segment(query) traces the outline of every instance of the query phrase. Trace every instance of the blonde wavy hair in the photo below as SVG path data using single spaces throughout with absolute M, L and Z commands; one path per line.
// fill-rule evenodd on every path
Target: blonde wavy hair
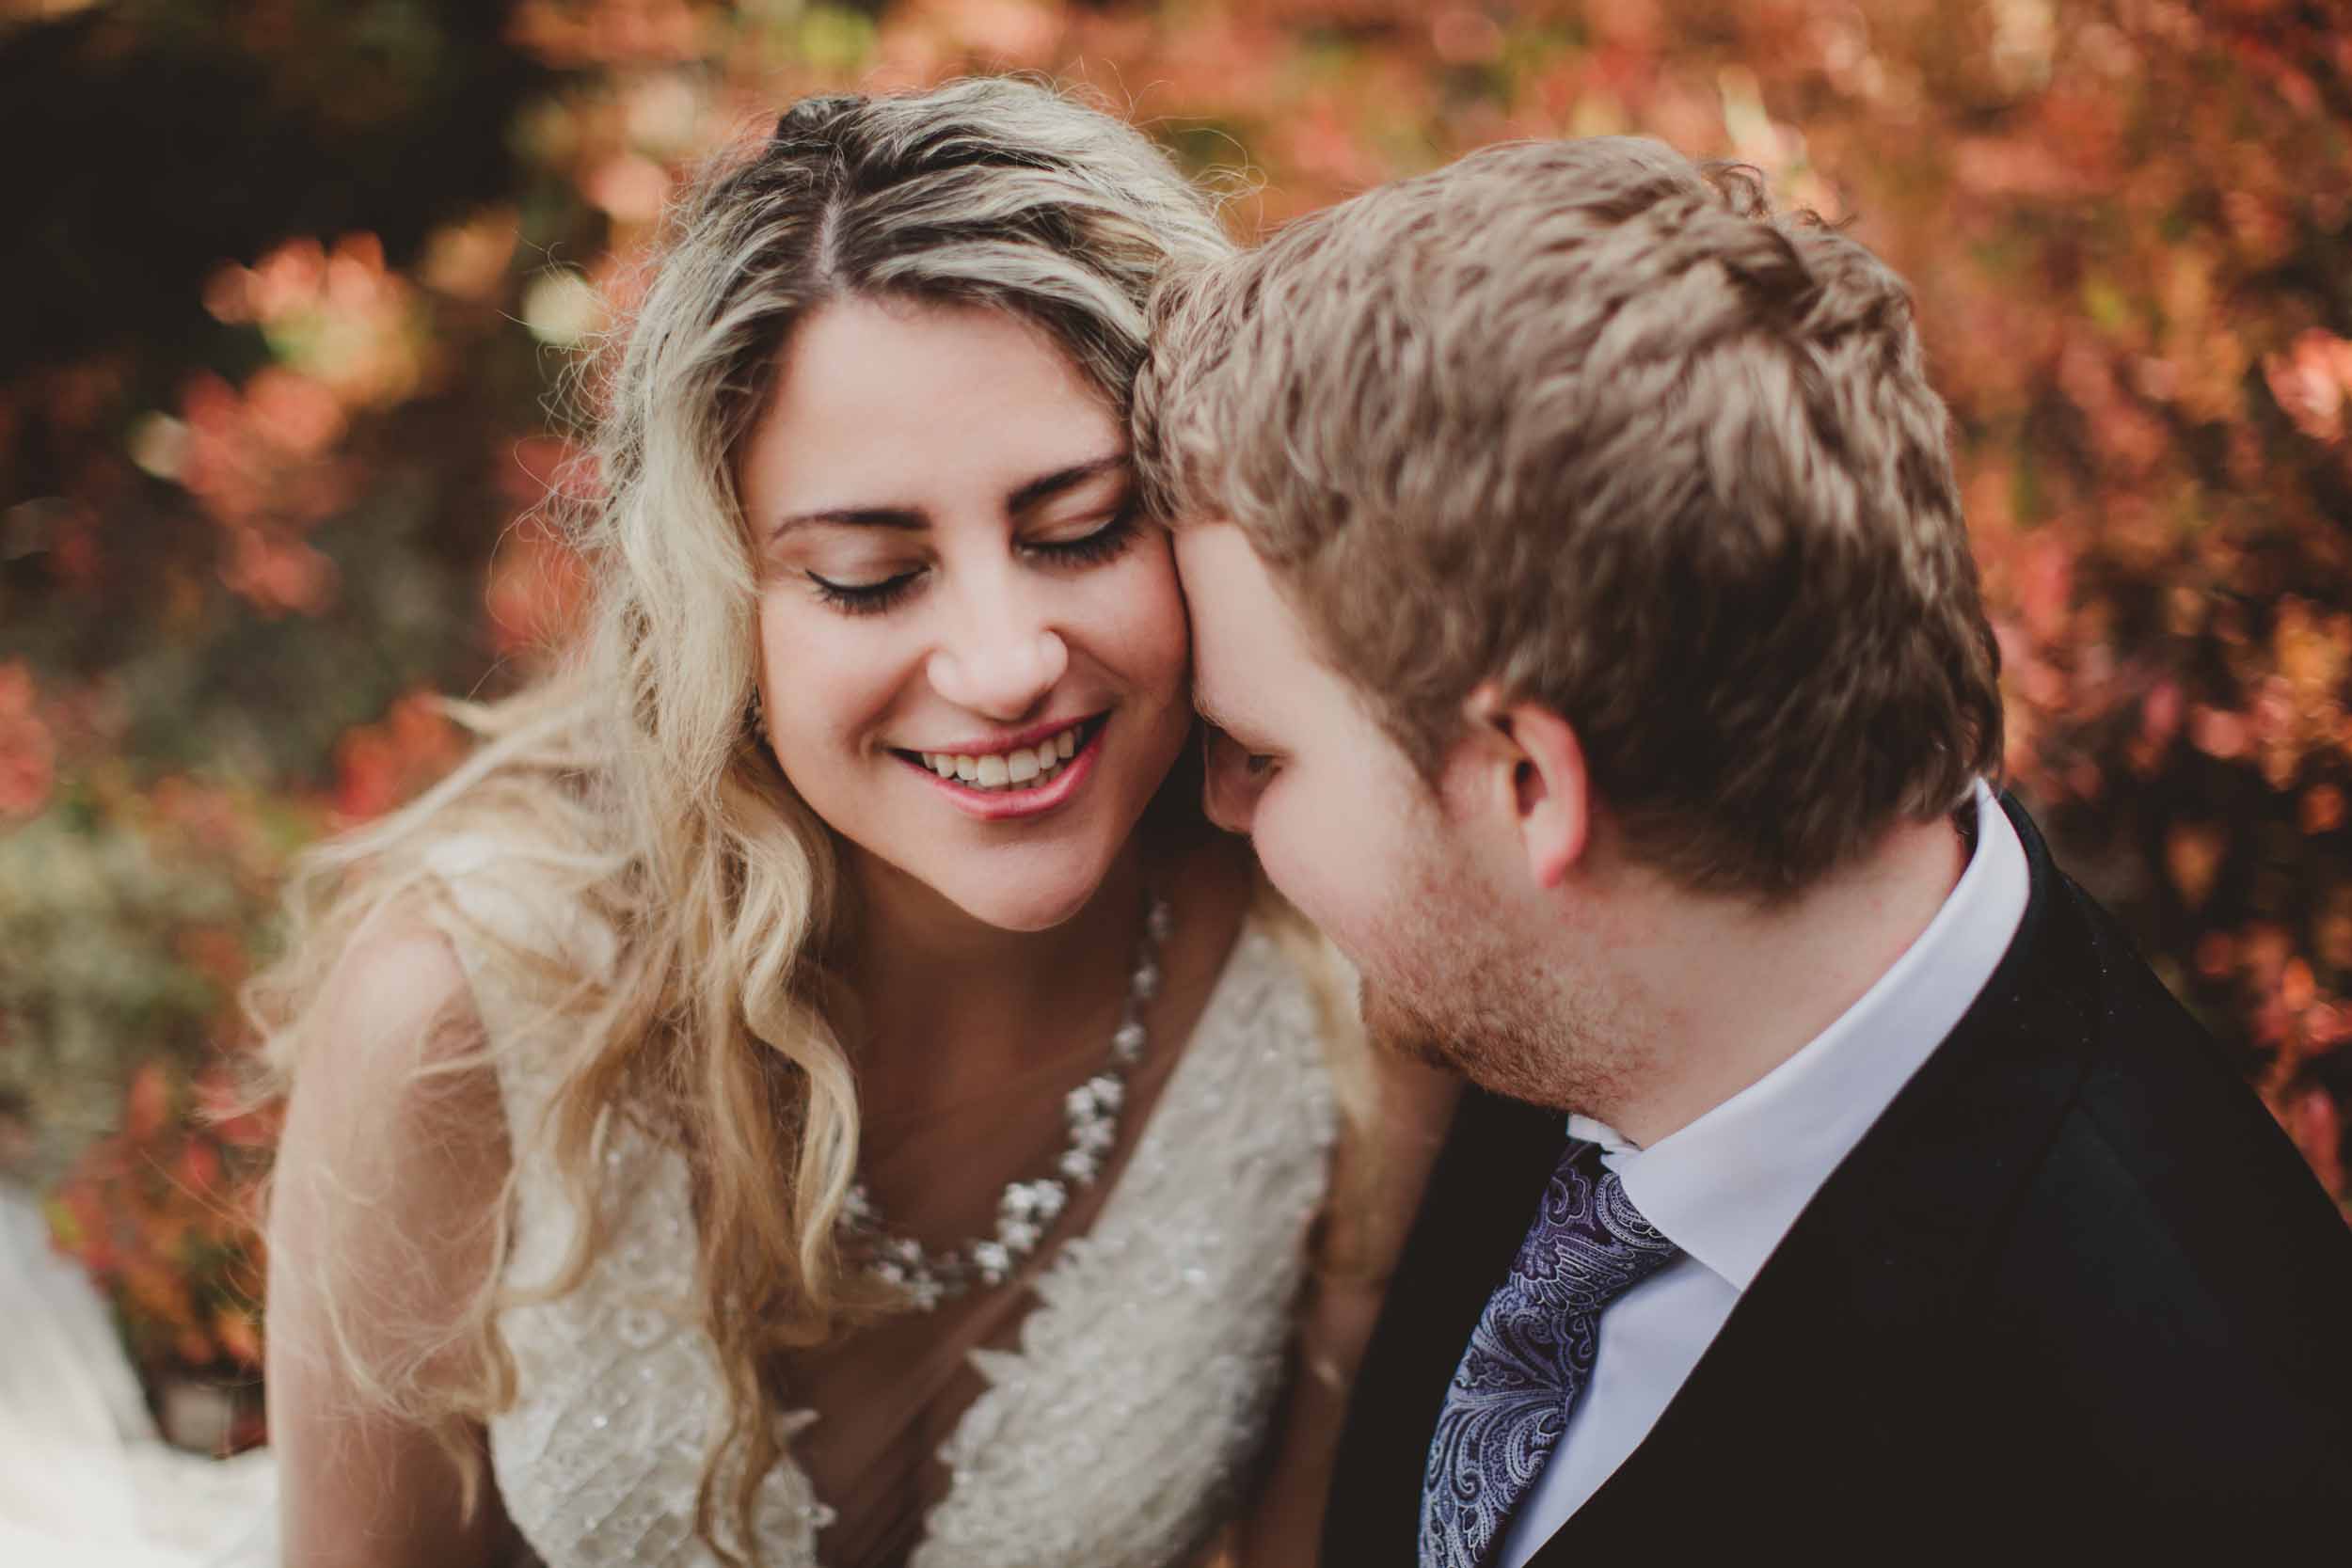
M 685 1152 L 698 1217 L 698 1306 L 727 1381 L 728 1409 L 697 1497 L 697 1533 L 729 1562 L 760 1560 L 751 1523 L 758 1484 L 780 1459 L 778 1353 L 820 1342 L 887 1304 L 839 1256 L 835 1228 L 856 1165 L 860 1128 L 852 1070 L 834 1023 L 821 954 L 843 920 L 828 829 L 794 796 L 755 725 L 755 557 L 734 489 L 732 455 L 767 399 L 794 323 L 831 299 L 873 294 L 1000 307 L 1050 332 L 1123 420 L 1145 347 L 1146 297 L 1163 269 L 1229 252 L 1212 203 L 1144 136 L 1116 118 L 1025 81 L 982 78 L 908 95 L 810 98 L 790 107 L 763 142 L 720 158 L 675 207 L 634 321 L 606 343 L 592 375 L 594 493 L 560 517 L 594 585 L 582 633 L 542 684 L 494 705 L 452 705 L 481 740 L 463 767 L 407 808 L 311 851 L 288 893 L 289 950 L 247 990 L 276 1091 L 333 1056 L 325 1019 L 328 975 L 358 941 L 420 912 L 563 1022 L 545 1125 L 509 1131 L 543 1140 L 582 1220 L 565 1268 L 535 1299 L 574 1288 L 606 1243 L 596 1150 L 617 1117 Z M 363 1396 L 442 1433 L 474 1499 L 482 1465 L 463 1431 L 511 1403 L 515 1375 L 497 1319 L 519 1295 L 492 1270 L 451 1341 L 418 1345 L 394 1365 L 348 1368 Z M 430 852 L 463 833 L 496 840 L 499 881 L 607 927 L 619 938 L 610 964 L 564 963 L 465 917 Z M 484 1220 L 501 1257 L 519 1147 L 503 1198 Z M 480 1066 L 517 1044 L 490 1037 L 461 1065 Z

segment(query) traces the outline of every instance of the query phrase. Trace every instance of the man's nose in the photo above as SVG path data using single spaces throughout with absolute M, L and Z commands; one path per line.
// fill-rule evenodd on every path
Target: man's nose
M 961 633 L 937 648 L 927 662 L 927 675 L 935 689 L 950 703 L 1000 721 L 1015 721 L 1037 709 L 1068 669 L 1068 648 L 1059 635 L 1038 620 L 1011 612 L 1011 606 L 990 605 L 968 618 Z

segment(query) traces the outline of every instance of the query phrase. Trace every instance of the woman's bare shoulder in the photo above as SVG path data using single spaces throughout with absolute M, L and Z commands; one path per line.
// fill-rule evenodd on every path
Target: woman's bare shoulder
M 334 1218 L 335 1229 L 304 1238 L 311 1246 L 369 1249 L 371 1231 L 390 1251 L 419 1243 L 457 1208 L 478 1212 L 503 1180 L 506 1156 L 503 1112 L 470 982 L 450 937 L 420 915 L 397 911 L 358 934 L 337 961 L 309 1021 L 292 1084 L 273 1187 L 274 1226 Z
M 394 910 L 360 931 L 337 960 L 322 992 L 295 1081 L 298 1092 L 309 1079 L 338 1100 L 351 1097 L 383 1111 L 419 1097 L 432 1079 L 460 1073 L 465 1064 L 481 1056 L 485 1044 L 482 1018 L 469 974 L 449 934 L 416 910 Z
M 326 991 L 330 1011 L 355 1024 L 369 1019 L 414 1022 L 451 1012 L 471 1010 L 471 995 L 467 974 L 449 934 L 415 909 L 391 911 L 353 942 L 337 962 Z
M 508 1527 L 493 1490 L 469 1516 L 460 1505 L 464 1476 L 452 1461 L 447 1412 L 469 1404 L 482 1367 L 475 1324 L 498 1259 L 499 1213 L 509 1161 L 501 1110 L 464 968 L 449 937 L 422 919 L 387 918 L 351 942 L 336 962 L 309 1021 L 305 1053 L 294 1072 L 270 1197 L 268 1387 L 288 1560 L 383 1568 L 414 1563 L 489 1563 L 500 1556 Z M 479 1447 L 480 1432 L 469 1424 L 455 1439 Z

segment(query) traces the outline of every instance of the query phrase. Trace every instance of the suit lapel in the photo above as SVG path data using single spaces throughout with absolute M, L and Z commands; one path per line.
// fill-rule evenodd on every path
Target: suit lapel
M 1506 1273 L 1567 1140 L 1562 1115 L 1467 1089 L 1394 1276 L 1359 1377 L 1338 1465 L 1322 1560 L 1359 1566 L 1416 1561 L 1422 1471 L 1444 1394 L 1486 1301 Z
M 1867 1450 L 1882 1418 L 1904 1413 L 1901 1386 L 1931 1372 L 1942 1324 L 2010 1208 L 2010 1199 L 2055 1132 L 2084 1074 L 2097 1020 L 2076 923 L 2041 838 L 2012 800 L 2003 800 L 2027 854 L 2031 886 L 2026 914 L 2006 956 L 1970 1010 L 1805 1208 L 1641 1447 L 1534 1559 L 1530 1568 L 1556 1568 L 1572 1550 L 1633 1540 L 1659 1541 L 1658 1521 L 1687 1512 L 1694 1477 L 1730 1478 L 1740 1492 L 1821 1484 L 1817 1467 L 1826 1452 Z

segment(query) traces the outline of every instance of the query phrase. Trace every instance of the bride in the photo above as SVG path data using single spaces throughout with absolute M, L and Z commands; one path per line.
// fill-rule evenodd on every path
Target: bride
M 1339 1400 L 1410 1183 L 1355 1176 L 1386 1095 L 1349 1042 L 1345 989 L 1198 810 L 1184 616 L 1166 539 L 1139 508 L 1123 422 L 1147 293 L 1160 269 L 1227 246 L 1206 202 L 1130 127 L 1024 83 L 974 80 L 920 95 L 809 100 L 692 192 L 596 391 L 600 426 L 578 540 L 597 588 L 588 626 L 560 674 L 471 718 L 484 739 L 467 766 L 403 813 L 319 851 L 290 900 L 293 948 L 252 994 L 292 1101 L 272 1196 L 268 1387 L 285 1561 L 323 1564 L 1169 1564 L 1195 1560 L 1246 1506 L 1292 1365 L 1305 1363 L 1243 1552 L 1307 1561 Z

